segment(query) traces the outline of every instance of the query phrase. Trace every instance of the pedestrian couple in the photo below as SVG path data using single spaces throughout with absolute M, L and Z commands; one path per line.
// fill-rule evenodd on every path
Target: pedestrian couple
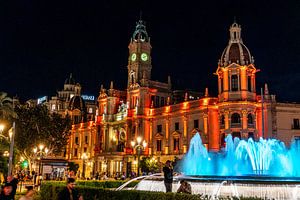
M 163 168 L 164 178 L 164 182 L 166 190 L 166 192 L 172 192 L 173 174 L 173 168 L 172 164 L 170 160 L 167 160 L 165 166 Z M 184 193 L 191 194 L 191 186 L 187 181 L 183 180 L 180 181 L 180 186 L 178 190 L 177 189 L 177 193 Z

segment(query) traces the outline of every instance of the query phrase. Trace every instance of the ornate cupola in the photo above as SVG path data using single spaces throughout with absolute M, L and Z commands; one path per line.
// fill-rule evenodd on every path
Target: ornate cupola
M 222 101 L 241 101 L 239 100 L 255 101 L 256 97 L 255 82 L 255 74 L 257 71 L 254 65 L 254 59 L 251 55 L 250 51 L 244 44 L 241 35 L 241 26 L 235 22 L 230 26 L 229 33 L 230 31 L 230 36 L 228 44 L 224 50 L 218 63 L 218 68 L 216 74 L 218 75 L 219 89 L 219 100 Z
M 85 122 L 87 121 L 86 110 L 86 106 L 84 101 L 82 97 L 81 96 L 81 88 L 80 84 L 77 83 L 75 87 L 75 94 L 70 100 L 68 108 L 68 113 L 72 120 L 74 124 L 81 122 Z
M 136 23 L 136 27 L 128 47 L 129 48 L 128 67 L 128 88 L 138 85 L 142 84 L 147 81 L 141 81 L 142 79 L 145 80 L 150 80 L 151 78 L 151 71 L 152 67 L 151 62 L 151 49 L 150 38 L 147 33 L 146 28 L 145 22 L 141 19 Z
M 224 50 L 221 57 L 219 64 L 220 66 L 225 67 L 231 64 L 231 63 L 235 63 L 240 65 L 244 65 L 253 64 L 254 62 L 253 56 L 252 58 L 250 52 L 248 49 L 243 43 L 241 36 L 241 27 L 236 22 L 231 25 L 229 32 L 230 30 L 230 37 L 229 42 L 227 46 Z
M 146 27 L 144 21 L 140 19 L 137 23 L 136 28 L 136 30 L 134 31 L 132 39 L 134 39 L 136 41 L 145 42 L 149 42 L 150 39 L 146 30 Z

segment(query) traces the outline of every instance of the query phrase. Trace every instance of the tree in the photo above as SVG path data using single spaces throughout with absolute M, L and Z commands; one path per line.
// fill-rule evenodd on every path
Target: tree
M 74 175 L 76 175 L 79 168 L 79 164 L 72 162 L 68 162 L 68 171 L 70 172 L 74 172 Z
M 64 118 L 57 114 L 50 114 L 46 106 L 44 105 L 38 105 L 34 107 L 23 106 L 19 106 L 15 109 L 19 119 L 16 120 L 16 128 L 15 143 L 18 150 L 19 154 L 29 161 L 29 168 L 33 154 L 33 148 L 40 144 L 44 144 L 49 150 L 49 154 L 58 155 L 62 153 L 66 146 L 70 133 L 71 122 L 68 117 Z
M 0 133 L 1 134 L 0 139 L 0 174 L 7 174 L 8 170 L 8 157 L 4 156 L 3 153 L 9 151 L 9 143 L 7 139 L 8 138 L 8 134 L 7 133 L 11 126 L 13 118 L 16 117 L 16 113 L 14 112 L 13 105 L 13 100 L 9 97 L 8 97 L 6 92 L 0 92 L 0 118 L 2 126 L 4 122 L 5 125 L 3 132 Z
M 142 172 L 143 172 L 150 173 L 148 172 L 154 173 L 159 171 L 159 166 L 157 161 L 154 157 L 150 158 L 152 157 L 143 157 L 141 161 L 140 160 L 140 165 Z
M 8 119 L 12 117 L 15 117 L 15 113 L 13 109 L 13 101 L 9 96 L 8 98 L 7 93 L 3 92 L 0 92 L 0 115 L 1 119 Z

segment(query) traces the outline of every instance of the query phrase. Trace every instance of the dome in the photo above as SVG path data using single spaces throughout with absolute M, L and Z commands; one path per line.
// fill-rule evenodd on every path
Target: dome
M 75 85 L 75 80 L 72 76 L 72 72 L 69 77 L 69 79 L 68 77 L 65 81 L 65 84 Z
M 82 97 L 80 96 L 75 95 L 75 96 L 72 97 L 69 103 L 69 105 L 68 109 L 72 111 L 73 110 L 77 109 L 83 112 L 87 111 L 86 110 L 86 106 L 84 101 Z
M 230 28 L 230 38 L 229 42 L 227 46 L 224 50 L 220 59 L 219 64 L 220 66 L 225 67 L 232 63 L 235 63 L 240 65 L 244 65 L 253 64 L 254 60 L 250 53 L 248 49 L 243 43 L 241 36 L 241 30 L 240 25 L 236 24 L 238 23 L 233 23 L 231 27 Z

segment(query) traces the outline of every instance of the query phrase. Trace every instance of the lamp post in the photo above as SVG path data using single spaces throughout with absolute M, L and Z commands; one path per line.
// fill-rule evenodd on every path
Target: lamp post
M 87 154 L 85 153 L 82 154 L 83 166 L 82 173 L 82 177 L 85 178 L 86 165 L 86 161 L 88 158 Z
M 34 157 L 38 159 L 40 161 L 39 164 L 39 174 L 42 174 L 43 171 L 42 170 L 41 163 L 42 165 L 42 160 L 45 155 L 46 157 L 49 151 L 49 149 L 42 144 L 41 144 L 37 147 L 33 148 L 34 155 L 35 155 Z
M 138 165 L 137 169 L 138 173 L 138 176 L 140 176 L 140 169 L 139 171 L 140 165 L 140 155 L 142 150 L 146 148 L 147 144 L 148 143 L 144 140 L 142 143 L 142 139 L 140 136 L 136 138 L 136 143 L 135 141 L 131 141 L 131 145 L 133 149 L 134 148 L 137 152 L 138 158 Z

